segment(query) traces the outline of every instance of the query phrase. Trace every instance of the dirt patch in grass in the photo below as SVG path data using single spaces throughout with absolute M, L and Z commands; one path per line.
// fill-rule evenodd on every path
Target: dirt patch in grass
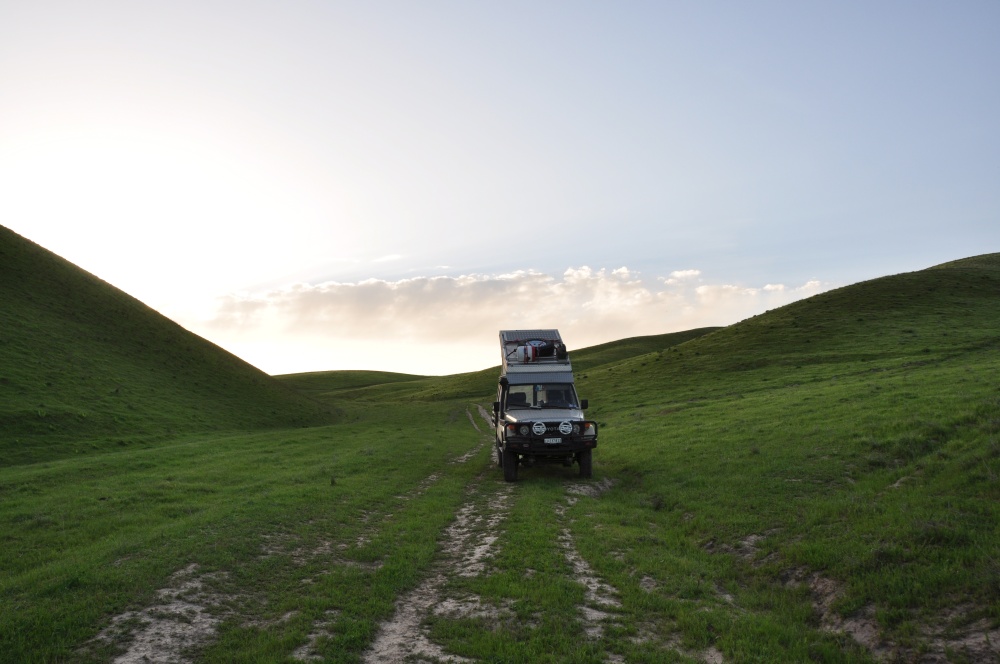
M 477 455 L 484 446 L 492 440 L 490 436 L 485 436 L 481 442 L 468 452 L 454 459 L 449 463 L 458 464 L 462 464 L 467 462 Z M 480 415 L 489 426 L 490 429 L 493 426 L 491 416 L 482 405 L 477 405 L 478 410 Z M 475 418 L 470 410 L 466 409 L 466 413 L 471 424 L 477 433 L 483 434 L 483 432 L 477 424 Z
M 477 408 L 480 415 L 489 428 L 491 428 L 494 426 L 491 413 L 487 409 L 481 405 L 477 404 Z
M 323 539 L 311 546 L 298 545 L 289 549 L 289 545 L 299 542 L 301 538 L 297 535 L 265 534 L 260 537 L 265 540 L 261 547 L 263 558 L 280 555 L 289 557 L 294 565 L 298 567 L 305 566 L 317 558 L 330 558 L 332 564 L 373 570 L 379 569 L 383 563 L 379 561 L 371 562 L 358 562 L 338 556 L 338 552 L 343 553 L 350 546 L 346 544 L 337 545 L 336 550 L 332 541 Z M 357 538 L 356 545 L 359 549 L 370 541 L 371 533 L 365 533 Z
M 885 659 L 891 650 L 881 637 L 879 627 L 875 617 L 874 607 L 866 606 L 852 616 L 844 618 L 832 610 L 832 606 L 842 594 L 842 589 L 836 581 L 814 573 L 809 579 L 808 585 L 813 595 L 813 608 L 820 616 L 821 626 L 824 631 L 844 633 L 869 650 L 876 659 Z
M 600 578 L 577 550 L 569 529 L 563 529 L 559 536 L 559 542 L 563 549 L 565 557 L 572 567 L 575 580 L 586 588 L 586 598 L 589 603 L 600 606 L 617 608 L 621 606 L 618 596 L 618 590 Z
M 452 575 L 471 577 L 485 574 L 500 527 L 508 515 L 514 486 L 503 485 L 486 501 L 468 501 L 457 511 L 455 522 L 445 530 L 441 557 L 435 564 L 431 574 L 415 589 L 398 600 L 393 618 L 381 625 L 375 640 L 362 659 L 371 663 L 395 661 L 432 660 L 447 662 L 465 662 L 470 660 L 446 652 L 429 638 L 424 623 L 426 617 L 433 614 L 453 619 L 468 618 L 487 618 L 494 620 L 511 613 L 509 607 L 491 605 L 475 595 L 466 595 L 460 598 L 446 597 L 444 592 L 448 577 Z
M 307 643 L 302 645 L 292 653 L 291 658 L 298 661 L 321 661 L 325 658 L 316 651 L 316 644 L 321 639 L 333 636 L 331 631 L 332 627 L 335 622 L 339 612 L 332 610 L 326 612 L 323 620 L 318 622 L 313 625 L 313 629 L 307 638 Z
M 440 479 L 441 475 L 438 473 L 432 473 L 418 484 L 413 490 L 403 495 L 397 496 L 400 500 L 409 501 L 422 495 L 423 494 Z
M 206 583 L 224 576 L 223 574 L 198 574 L 198 564 L 192 564 L 171 576 L 169 585 L 157 591 L 158 603 L 137 611 L 128 611 L 112 618 L 111 624 L 95 638 L 104 642 L 126 645 L 126 652 L 113 660 L 115 664 L 172 664 L 187 661 L 185 652 L 203 645 L 213 639 L 219 625 L 229 612 L 221 608 L 235 598 L 206 589 Z
M 444 574 L 435 574 L 427 579 L 419 586 L 398 601 L 395 614 L 391 620 L 382 624 L 375 640 L 363 657 L 363 661 L 371 663 L 426 660 L 450 662 L 466 662 L 471 660 L 447 653 L 438 645 L 430 641 L 423 626 L 423 621 L 443 600 L 441 592 L 446 580 Z
M 276 625 L 279 625 L 287 622 L 299 614 L 299 611 L 293 610 L 294 611 L 289 611 L 277 618 L 268 620 L 253 618 L 244 622 L 244 626 L 257 628 L 260 629 L 267 629 Z
M 714 539 L 707 542 L 703 548 L 710 553 L 717 553 L 733 555 L 744 561 L 755 565 L 761 562 L 757 560 L 759 550 L 758 546 L 770 533 L 763 534 L 751 534 L 747 536 L 734 545 L 716 542 Z
M 969 620 L 967 616 L 976 614 L 977 608 L 973 606 L 959 606 L 930 620 L 919 630 L 922 644 L 915 648 L 901 646 L 883 637 L 876 619 L 874 606 L 869 605 L 847 617 L 841 617 L 830 608 L 843 592 L 837 582 L 814 573 L 809 579 L 808 585 L 814 596 L 814 607 L 821 617 L 821 626 L 825 631 L 846 633 L 864 647 L 879 661 L 906 661 L 939 662 L 964 661 L 975 662 L 1000 661 L 1000 628 L 987 619 Z
M 845 634 L 867 650 L 877 661 L 910 661 L 933 662 L 967 661 L 971 662 L 1000 661 L 1000 627 L 986 619 L 972 617 L 982 614 L 982 607 L 961 605 L 932 618 L 922 620 L 923 625 L 916 628 L 917 636 L 910 640 L 918 645 L 904 646 L 886 637 L 878 625 L 875 605 L 866 605 L 849 616 L 841 616 L 832 608 L 844 593 L 843 585 L 839 582 L 804 568 L 790 568 L 781 573 L 780 578 L 785 586 L 791 588 L 805 586 L 811 591 L 813 608 L 820 619 L 820 628 L 828 632 Z
M 615 610 L 621 608 L 618 590 L 600 577 L 578 551 L 569 528 L 562 528 L 558 540 L 567 561 L 572 568 L 575 581 L 585 587 L 585 603 L 578 607 L 584 631 L 590 638 L 597 639 L 602 637 L 606 626 L 619 624 Z M 565 498 L 565 504 L 556 504 L 555 511 L 560 521 L 565 519 L 567 506 L 573 506 L 578 500 L 575 495 L 598 497 L 611 488 L 615 482 L 610 478 L 591 484 L 575 484 L 567 487 L 567 493 L 575 494 Z
M 707 664 L 723 664 L 725 660 L 722 653 L 714 647 L 710 647 L 702 653 L 701 656 L 701 660 Z
M 302 566 L 308 563 L 312 559 L 321 556 L 330 555 L 333 550 L 332 542 L 326 540 L 322 540 L 314 546 L 310 547 L 298 547 L 290 552 L 289 554 L 293 562 L 296 566 Z
M 502 501 L 497 510 L 488 515 L 481 514 L 478 506 L 472 503 L 466 503 L 456 515 L 456 520 L 446 531 L 447 538 L 443 553 L 456 561 L 451 571 L 458 576 L 469 577 L 479 576 L 484 573 L 487 559 L 492 555 L 493 547 L 498 537 L 497 531 L 501 523 L 506 519 L 509 506 L 510 488 L 498 494 L 498 499 Z
M 482 432 L 477 424 L 471 411 L 467 409 L 466 413 L 470 422 L 475 430 L 479 433 L 483 433 Z
M 595 482 L 570 484 L 566 488 L 567 494 L 597 498 L 612 489 L 616 482 L 613 478 L 604 478 Z
M 646 592 L 649 593 L 653 592 L 657 587 L 658 584 L 656 582 L 652 577 L 648 576 L 643 576 L 639 584 L 641 589 Z
M 765 535 L 757 534 L 752 534 L 741 540 L 735 552 L 741 558 L 748 561 L 752 560 L 757 556 L 758 550 L 758 545 L 765 537 Z
M 971 605 L 960 605 L 928 622 L 920 631 L 925 640 L 925 645 L 927 652 L 926 661 L 944 662 L 953 660 L 975 662 L 1000 662 L 1000 626 L 986 618 L 970 619 L 970 617 L 982 612 L 982 608 Z
M 483 619 L 495 622 L 503 618 L 513 615 L 512 602 L 506 601 L 499 606 L 486 603 L 477 595 L 467 595 L 459 598 L 446 598 L 438 602 L 433 609 L 435 615 L 454 620 L 459 619 Z
M 488 441 L 484 439 L 475 447 L 464 454 L 450 461 L 451 464 L 464 464 L 473 458 L 481 451 Z

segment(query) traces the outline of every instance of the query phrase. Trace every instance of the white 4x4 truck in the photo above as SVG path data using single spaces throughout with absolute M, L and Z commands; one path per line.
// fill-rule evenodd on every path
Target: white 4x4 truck
M 496 400 L 493 405 L 493 420 L 496 432 L 496 453 L 506 481 L 517 481 L 518 465 L 530 466 L 539 463 L 560 463 L 567 466 L 578 463 L 580 477 L 589 478 L 592 474 L 592 452 L 597 443 L 597 423 L 584 418 L 583 410 L 588 406 L 587 400 L 580 400 L 577 395 L 571 365 L 566 348 L 557 330 L 501 330 L 500 335 L 502 362 Z

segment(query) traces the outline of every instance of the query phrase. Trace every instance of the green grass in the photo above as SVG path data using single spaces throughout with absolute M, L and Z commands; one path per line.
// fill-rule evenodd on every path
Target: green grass
M 617 363 L 638 356 L 656 352 L 673 347 L 721 329 L 717 327 L 707 327 L 681 332 L 630 338 L 573 351 L 571 358 L 573 367 L 576 372 L 582 374 L 594 367 Z
M 131 297 L 1 226 L 0 229 L 0 466 L 34 462 L 166 440 L 180 433 L 213 430 L 242 430 L 322 424 L 334 421 L 329 408 L 290 390 L 262 372 L 203 339 L 187 331 Z
M 282 375 L 276 378 L 293 386 L 296 391 L 320 399 L 336 399 L 339 392 L 356 390 L 379 385 L 390 385 L 398 383 L 407 383 L 427 380 L 425 376 L 387 372 L 359 370 L 345 370 L 339 371 L 314 372 Z
M 363 371 L 334 371 L 284 375 L 276 378 L 297 391 L 333 405 L 344 399 L 378 402 L 387 399 L 431 400 L 442 399 L 480 399 L 495 392 L 499 365 L 480 371 L 441 377 L 433 377 L 387 372 Z M 721 328 L 701 328 L 683 332 L 630 338 L 573 351 L 571 358 L 575 372 L 582 376 L 591 368 L 613 363 L 636 356 L 672 347 Z
M 527 468 L 511 488 L 491 461 L 490 436 L 475 407 L 491 403 L 498 370 L 434 378 L 377 372 L 324 372 L 267 379 L 139 308 L 144 351 L 133 320 L 92 303 L 79 313 L 42 283 L 4 300 L 3 374 L 29 401 L 46 398 L 69 412 L 86 405 L 97 379 L 78 371 L 76 387 L 45 378 L 68 354 L 41 360 L 40 344 L 111 367 L 102 375 L 127 375 L 129 390 L 151 389 L 133 410 L 101 406 L 125 422 L 65 422 L 40 429 L 25 405 L 7 406 L 2 451 L 17 462 L 0 468 L 0 662 L 108 661 L 128 647 L 138 616 L 114 629 L 113 617 L 154 607 L 193 563 L 216 633 L 186 654 L 198 662 L 288 662 L 306 644 L 327 662 L 358 662 L 399 603 L 430 583 L 441 598 L 476 598 L 495 614 L 423 615 L 425 634 L 448 652 L 482 661 L 689 662 L 720 654 L 727 661 L 856 662 L 937 657 L 956 662 L 996 659 L 998 650 L 969 650 L 957 639 L 1000 627 L 1000 332 L 1000 255 L 989 255 L 842 288 L 723 328 L 633 339 L 570 352 L 590 414 L 602 424 L 591 486 L 608 489 L 598 496 L 576 495 L 576 468 Z M 230 370 L 230 390 L 265 404 L 269 417 L 245 420 L 238 405 L 218 398 L 195 408 L 182 394 L 205 374 L 153 371 L 138 355 L 184 359 L 193 347 Z M 485 573 L 469 576 L 445 573 L 459 563 L 449 550 L 459 514 L 476 513 L 469 538 L 484 534 L 489 516 L 499 519 Z M 567 543 L 617 598 L 599 639 L 587 635 L 586 607 L 595 608 L 567 554 Z M 873 651 L 844 632 L 847 621 L 865 622 L 881 635 Z M 54 335 L 59 322 L 102 312 L 106 318 L 73 335 Z M 12 336 L 6 321 L 29 321 L 45 334 Z M 94 339 L 98 327 L 113 343 Z
M 473 468 L 446 463 L 468 449 L 469 424 L 464 411 L 441 405 L 397 408 L 373 427 L 371 423 L 254 434 L 191 437 L 150 449 L 128 450 L 8 469 L 3 472 L 0 565 L 3 569 L 0 656 L 4 661 L 101 660 L 112 648 L 92 643 L 84 653 L 75 651 L 108 616 L 153 601 L 155 589 L 166 585 L 171 574 L 193 562 L 208 572 L 225 570 L 227 577 L 214 583 L 214 590 L 248 606 L 245 617 L 225 626 L 219 661 L 234 661 L 238 643 L 251 640 L 246 659 L 254 659 L 254 649 L 285 637 L 245 626 L 251 618 L 270 619 L 296 606 L 308 605 L 298 622 L 282 627 L 289 631 L 326 607 L 358 608 L 353 618 L 369 639 L 378 619 L 391 610 L 396 591 L 414 583 L 434 552 L 436 537 L 452 515 Z M 433 444 L 412 440 L 407 427 L 414 417 L 437 424 Z M 360 562 L 379 560 L 384 565 L 374 572 L 330 563 L 339 557 Z M 434 472 L 442 478 L 415 500 L 403 499 Z M 367 524 L 361 515 L 370 513 L 375 532 L 367 546 L 353 545 Z M 295 550 L 313 551 L 301 565 L 293 561 Z

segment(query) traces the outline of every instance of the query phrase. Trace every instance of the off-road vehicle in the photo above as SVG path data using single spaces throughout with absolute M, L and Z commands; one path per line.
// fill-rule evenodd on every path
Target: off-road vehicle
M 517 481 L 518 466 L 529 466 L 539 463 L 560 463 L 566 466 L 578 463 L 580 477 L 589 478 L 592 474 L 592 451 L 597 446 L 598 423 L 584 419 L 583 410 L 589 406 L 587 400 L 580 400 L 577 395 L 569 355 L 557 330 L 500 330 L 502 363 L 493 415 L 496 434 L 496 455 L 507 482 Z

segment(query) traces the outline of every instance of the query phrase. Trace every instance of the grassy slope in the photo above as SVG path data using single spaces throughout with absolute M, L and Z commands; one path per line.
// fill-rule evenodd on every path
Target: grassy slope
M 817 621 L 809 607 L 824 600 L 809 591 L 809 580 L 829 579 L 838 592 L 827 599 L 835 616 L 868 618 L 909 656 L 929 647 L 928 635 L 935 630 L 958 630 L 984 617 L 993 627 L 1000 622 L 1000 532 L 1000 440 L 1000 393 L 996 379 L 1000 364 L 1000 255 L 993 254 L 918 272 L 878 279 L 821 295 L 745 321 L 667 352 L 644 356 L 591 372 L 583 387 L 597 407 L 591 412 L 606 424 L 599 453 L 604 472 L 629 479 L 620 500 L 631 507 L 629 516 L 618 521 L 624 505 L 605 500 L 596 518 L 618 523 L 589 552 L 607 565 L 655 580 L 674 597 L 712 598 L 712 583 L 733 593 L 752 616 L 719 612 L 687 635 L 696 642 L 723 628 L 728 633 L 715 644 L 732 654 L 823 659 L 824 645 L 806 640 L 794 648 L 795 620 Z M 745 554 L 739 565 L 719 564 L 719 551 Z
M 666 349 L 705 335 L 720 329 L 716 327 L 709 327 L 673 333 L 636 337 L 624 339 L 578 350 L 571 354 L 574 370 L 578 373 L 586 372 L 594 367 L 623 361 L 638 355 L 643 355 Z
M 729 661 L 870 661 L 872 655 L 845 636 L 820 629 L 836 619 L 868 620 L 906 661 L 927 652 L 944 652 L 953 661 L 972 661 L 955 646 L 947 654 L 933 640 L 1000 625 L 999 511 L 1000 487 L 1000 339 L 994 327 L 1000 312 L 1000 256 L 992 255 L 839 289 L 679 344 L 677 338 L 634 340 L 574 352 L 584 395 L 602 426 L 594 479 L 616 481 L 605 496 L 564 501 L 575 472 L 554 466 L 523 470 L 510 517 L 499 535 L 495 574 L 448 583 L 454 593 L 475 593 L 488 605 L 511 605 L 519 620 L 499 622 L 433 619 L 434 638 L 458 654 L 485 660 L 502 652 L 508 661 L 604 661 L 608 651 L 631 661 L 691 661 L 711 646 Z M 0 471 L 0 661 L 104 661 L 123 644 L 88 641 L 117 613 L 150 605 L 175 571 L 197 562 L 229 600 L 218 640 L 201 653 L 204 661 L 285 661 L 322 619 L 331 622 L 315 647 L 331 661 L 357 661 L 398 598 L 425 576 L 450 518 L 473 486 L 485 499 L 500 476 L 489 464 L 488 429 L 476 435 L 465 413 L 492 400 L 496 368 L 441 378 L 331 373 L 282 378 L 338 405 L 343 415 L 335 426 L 235 435 L 183 436 L 149 449 L 129 448 Z M 581 589 L 572 582 L 557 539 L 565 527 L 595 573 L 619 590 L 622 606 L 599 644 L 583 635 L 577 623 Z M 487 443 L 467 465 L 444 463 L 480 441 Z
M 340 398 L 345 398 L 376 402 L 388 399 L 425 400 L 458 399 L 480 399 L 495 392 L 500 365 L 479 371 L 440 377 L 433 377 L 370 371 L 337 371 L 287 375 L 275 377 L 298 391 L 333 404 Z M 702 328 L 683 332 L 636 337 L 574 350 L 570 354 L 575 373 L 581 375 L 590 368 L 622 361 L 632 357 L 666 349 L 712 332 L 721 328 Z
M 363 650 L 380 617 L 391 612 L 399 589 L 416 584 L 436 550 L 437 539 L 463 497 L 463 487 L 480 468 L 447 463 L 469 449 L 471 427 L 461 404 L 402 405 L 373 412 L 348 404 L 348 420 L 332 426 L 240 433 L 192 434 L 146 448 L 130 448 L 0 470 L 0 662 L 107 662 L 129 642 L 94 639 L 114 615 L 162 602 L 155 590 L 171 583 L 172 574 L 194 563 L 212 578 L 206 590 L 226 596 L 225 604 L 211 611 L 227 620 L 211 662 L 285 661 L 329 609 L 344 613 L 348 626 L 341 626 L 339 648 L 349 655 Z M 433 440 L 414 440 L 409 428 L 415 421 L 434 427 Z M 421 487 L 433 473 L 438 479 L 431 488 Z
M 292 387 L 298 392 L 317 398 L 335 398 L 337 393 L 346 390 L 353 390 L 378 385 L 417 381 L 428 378 L 424 376 L 391 372 L 358 370 L 343 370 L 339 371 L 313 372 L 275 376 L 278 380 Z
M 302 425 L 329 421 L 328 409 L 292 391 L 243 361 L 187 331 L 131 297 L 7 229 L 0 226 L 0 466 L 46 459 L 192 431 Z
M 829 292 L 678 344 L 667 338 L 646 346 L 629 340 L 579 354 L 580 390 L 595 405 L 589 413 L 603 423 L 601 445 L 594 458 L 598 474 L 621 480 L 621 491 L 587 505 L 575 533 L 585 548 L 585 557 L 634 595 L 636 616 L 670 615 L 681 622 L 682 641 L 692 650 L 714 645 L 735 658 L 866 659 L 860 649 L 816 631 L 822 605 L 825 622 L 854 618 L 876 626 L 903 659 L 944 649 L 930 638 L 961 631 L 983 619 L 1000 624 L 1000 532 L 1000 441 L 1000 392 L 995 378 L 1000 368 L 1000 255 L 988 255 L 876 280 Z M 377 401 L 481 393 L 488 402 L 497 371 L 368 388 L 352 395 Z M 527 472 L 521 486 L 524 493 L 546 492 L 545 477 Z M 660 589 L 651 597 L 636 586 L 639 579 L 648 579 Z M 630 658 L 652 657 L 644 648 L 624 649 Z M 719 597 L 735 597 L 739 611 L 721 605 Z M 816 588 L 836 589 L 823 596 Z

